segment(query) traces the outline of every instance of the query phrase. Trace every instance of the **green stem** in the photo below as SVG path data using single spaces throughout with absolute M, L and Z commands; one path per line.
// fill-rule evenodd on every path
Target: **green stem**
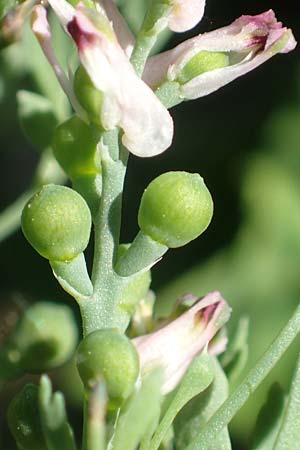
M 151 51 L 157 40 L 159 34 L 167 25 L 167 19 L 164 23 L 164 18 L 168 15 L 172 8 L 170 4 L 171 2 L 167 0 L 152 0 L 141 29 L 138 34 L 131 58 L 131 62 L 139 77 L 141 77 L 147 60 Z
M 131 62 L 138 76 L 140 77 L 142 76 L 147 59 L 151 51 L 157 40 L 157 36 L 149 36 L 141 34 L 137 37 L 135 46 L 131 56 Z
M 114 311 L 116 305 L 120 299 L 121 294 L 124 283 L 123 279 L 116 274 L 113 267 L 119 244 L 119 240 L 121 216 L 122 198 L 124 179 L 126 171 L 126 159 L 124 155 L 124 149 L 122 149 L 122 160 L 119 159 L 118 132 L 116 129 L 114 132 L 106 133 L 103 137 L 99 144 L 99 150 L 101 154 L 102 164 L 102 193 L 98 210 L 95 216 L 94 223 L 95 240 L 92 279 L 94 289 L 94 293 L 92 297 L 81 301 L 80 306 L 83 322 L 83 331 L 85 335 L 95 330 L 103 328 L 118 327 L 117 318 Z
M 228 398 L 191 443 L 187 446 L 185 450 L 205 450 L 209 448 L 211 442 L 213 442 L 217 436 L 228 424 L 241 407 L 245 404 L 248 399 L 268 374 L 285 352 L 296 337 L 300 331 L 300 303 L 291 318 L 276 338 L 257 363 L 255 367 L 251 370 L 242 382 Z
M 35 189 L 31 188 L 26 191 L 17 199 L 14 202 L 1 212 L 0 217 L 0 242 L 4 240 L 12 234 L 19 228 L 22 211 L 26 203 L 33 194 Z

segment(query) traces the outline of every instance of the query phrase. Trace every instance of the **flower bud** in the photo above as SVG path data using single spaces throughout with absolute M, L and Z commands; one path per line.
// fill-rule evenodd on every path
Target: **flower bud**
M 50 184 L 42 187 L 29 201 L 24 208 L 22 215 L 22 229 L 26 238 L 39 254 L 50 260 L 69 261 L 84 251 L 88 244 L 89 240 L 91 225 L 91 216 L 90 211 L 84 199 L 75 191 L 67 187 Z
M 73 355 L 76 347 L 78 337 L 76 324 L 72 312 L 67 306 L 46 302 L 38 302 L 27 309 L 17 324 L 16 328 L 9 337 L 6 348 L 6 354 L 9 362 L 26 372 L 40 372 L 54 368 L 63 364 Z
M 103 93 L 95 87 L 86 71 L 82 65 L 79 65 L 74 77 L 74 91 L 77 98 L 82 107 L 84 108 L 88 115 L 91 121 L 101 126 L 101 110 L 103 99 Z
M 133 389 L 139 373 L 139 360 L 137 352 L 130 340 L 124 335 L 113 329 L 104 329 L 95 331 L 88 335 L 80 344 L 77 351 L 77 365 L 79 373 L 85 387 L 90 388 L 101 379 L 104 379 L 109 397 L 114 400 L 121 401 L 127 398 Z
M 97 140 L 89 126 L 81 120 L 78 116 L 74 115 L 56 128 L 53 141 L 53 151 L 57 160 L 66 173 L 73 179 L 79 176 L 99 174 L 101 170 L 100 160 L 100 156 L 97 150 Z
M 25 450 L 47 450 L 48 448 L 43 434 L 38 405 L 38 387 L 32 384 L 27 384 L 22 389 L 12 400 L 9 406 L 7 414 L 8 425 L 10 430 L 20 449 Z
M 151 182 L 144 192 L 141 201 L 138 217 L 139 225 L 143 233 L 150 236 L 153 240 L 169 247 L 174 248 L 182 246 L 196 238 L 205 231 L 211 220 L 213 212 L 213 204 L 211 196 L 200 175 L 183 172 L 169 172 L 161 175 Z

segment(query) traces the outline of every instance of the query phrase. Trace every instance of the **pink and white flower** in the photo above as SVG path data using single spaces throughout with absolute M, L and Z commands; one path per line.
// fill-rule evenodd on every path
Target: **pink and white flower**
M 212 292 L 199 301 L 186 312 L 175 320 L 153 333 L 135 338 L 132 342 L 136 346 L 140 359 L 141 370 L 142 376 L 157 367 L 162 367 L 164 374 L 164 380 L 162 388 L 162 393 L 166 394 L 175 388 L 183 376 L 193 359 L 206 348 L 208 344 L 222 326 L 226 323 L 229 318 L 231 310 L 226 302 L 221 296 L 219 292 Z M 214 354 L 218 351 L 224 351 L 223 343 L 218 348 L 214 348 Z
M 255 16 L 243 15 L 230 25 L 211 32 L 205 33 L 186 41 L 169 51 L 160 54 L 149 59 L 142 78 L 154 89 L 166 81 L 176 81 L 185 65 L 196 55 L 203 51 L 208 52 L 223 52 L 228 55 L 229 63 L 226 67 L 210 70 L 200 74 L 181 86 L 182 99 L 195 99 L 209 94 L 257 67 L 278 53 L 287 53 L 295 48 L 296 42 L 291 31 L 282 26 L 281 22 L 277 22 L 273 10 Z
M 150 88 L 137 76 L 124 51 L 118 41 L 111 24 L 106 15 L 99 11 L 89 9 L 80 4 L 74 9 L 66 0 L 50 0 L 49 2 L 66 30 L 73 39 L 77 47 L 80 60 L 95 87 L 103 93 L 103 99 L 101 111 L 99 111 L 101 122 L 105 130 L 111 130 L 117 126 L 123 130 L 122 142 L 132 154 L 143 157 L 154 156 L 164 151 L 171 145 L 173 134 L 173 121 L 167 110 L 158 99 Z M 57 61 L 53 61 L 53 54 L 49 51 L 51 35 L 49 27 L 37 27 L 42 17 L 45 23 L 45 13 L 42 6 L 35 8 L 35 18 L 33 22 L 33 29 L 36 34 L 38 28 L 38 37 L 44 52 L 59 78 L 60 83 L 68 94 L 70 99 L 74 98 L 71 87 L 66 82 L 65 76 L 62 71 L 58 70 Z

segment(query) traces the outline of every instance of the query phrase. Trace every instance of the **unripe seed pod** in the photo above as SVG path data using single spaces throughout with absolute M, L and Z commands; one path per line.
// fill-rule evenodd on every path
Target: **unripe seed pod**
M 79 373 L 84 385 L 87 389 L 91 388 L 98 381 L 104 379 L 109 397 L 113 400 L 121 402 L 129 396 L 133 389 L 139 373 L 139 358 L 136 349 L 128 338 L 114 329 L 105 329 L 95 331 L 85 337 L 78 347 L 76 360 Z
M 101 126 L 100 115 L 102 104 L 103 99 L 103 95 L 100 91 L 96 89 L 91 80 L 89 76 L 82 65 L 79 66 L 75 73 L 74 80 L 74 91 L 77 98 L 82 107 L 85 109 L 91 121 Z
M 64 170 L 70 177 L 72 179 L 79 176 L 88 175 L 99 174 L 101 170 L 100 155 L 97 149 L 97 140 L 92 131 L 89 125 L 82 121 L 78 116 L 74 115 L 56 128 L 54 133 L 53 146 L 53 151 L 56 158 L 59 163 Z
M 154 240 L 173 249 L 184 245 L 196 238 L 205 231 L 211 220 L 213 212 L 213 204 L 211 196 L 200 175 L 183 172 L 169 172 L 161 175 L 151 182 L 144 192 L 141 201 L 138 217 L 139 225 L 143 233 L 149 236 Z
M 91 225 L 91 213 L 84 199 L 75 191 L 67 187 L 49 184 L 41 188 L 29 201 L 24 208 L 21 219 L 23 232 L 26 238 L 36 251 L 49 260 L 67 261 L 72 259 L 84 251 L 88 244 L 90 235 Z
M 45 441 L 42 429 L 42 426 L 39 413 L 38 400 L 38 387 L 32 384 L 27 384 L 22 389 L 13 399 L 10 404 L 7 413 L 8 426 L 20 449 L 25 450 L 47 450 L 48 448 Z
M 196 54 L 187 62 L 178 75 L 176 79 L 180 84 L 184 84 L 204 73 L 214 70 L 223 68 L 229 66 L 229 58 L 228 54 L 221 52 L 212 52 L 203 50 Z

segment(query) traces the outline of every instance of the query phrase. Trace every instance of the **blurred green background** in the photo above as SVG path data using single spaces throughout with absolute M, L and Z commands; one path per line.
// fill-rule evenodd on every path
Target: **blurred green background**
M 167 170 L 184 170 L 201 173 L 213 196 L 215 211 L 212 223 L 203 236 L 186 247 L 170 251 L 153 271 L 153 288 L 158 294 L 157 310 L 165 314 L 179 295 L 189 292 L 201 295 L 218 288 L 233 307 L 233 316 L 229 329 L 233 329 L 240 315 L 250 316 L 250 339 L 249 368 L 265 349 L 287 319 L 300 298 L 300 56 L 298 47 L 292 54 L 277 56 L 260 68 L 208 97 L 180 105 L 172 110 L 175 126 L 174 146 L 162 155 L 151 159 L 139 159 L 131 156 L 126 184 L 122 234 L 124 243 L 132 240 L 137 230 L 136 219 L 140 196 L 151 179 Z M 0 211 L 9 205 L 29 184 L 39 157 L 21 132 L 16 113 L 16 90 L 27 89 L 45 93 L 48 88 L 49 98 L 56 89 L 49 66 L 45 65 L 43 79 L 37 80 L 35 69 L 40 63 L 36 44 L 28 38 L 23 46 L 12 46 L 0 55 L 0 143 Z M 19 231 L 0 244 L 0 317 L 6 317 L 8 310 L 19 308 L 21 298 L 29 302 L 44 299 L 70 304 L 78 316 L 76 306 L 59 287 L 52 276 L 48 262 L 37 255 Z M 242 2 L 235 0 L 226 3 L 208 0 L 205 16 L 198 28 L 189 33 L 173 36 L 166 44 L 169 49 L 187 37 L 223 26 L 243 14 L 256 14 L 273 7 L 278 18 L 294 31 L 295 37 L 299 40 L 300 20 L 296 5 L 290 0 L 256 1 Z M 267 385 L 275 378 L 287 387 L 299 344 L 299 339 L 232 424 L 234 449 L 247 450 L 258 410 L 265 397 Z M 142 0 L 119 0 L 120 5 L 131 22 L 133 29 L 140 22 L 143 6 Z M 4 430 L 0 438 L 0 449 L 9 450 L 14 448 L 6 432 L 3 415 L 5 398 L 0 406 L 0 427 Z M 80 423 L 79 403 L 74 402 L 73 422 Z M 55 378 L 61 387 L 64 376 L 58 373 Z M 64 105 L 57 104 L 59 111 L 63 111 Z

